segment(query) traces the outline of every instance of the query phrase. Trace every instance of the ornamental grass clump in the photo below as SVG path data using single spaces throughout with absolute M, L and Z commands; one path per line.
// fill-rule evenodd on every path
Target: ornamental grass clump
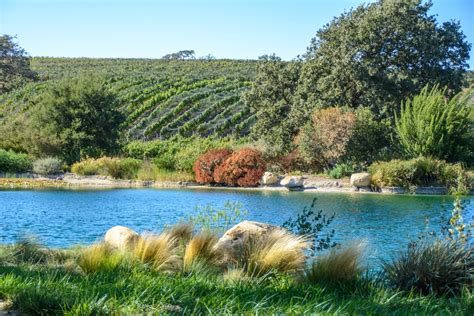
M 261 237 L 255 240 L 251 240 L 244 246 L 241 264 L 245 269 L 249 276 L 258 277 L 271 274 L 276 272 L 289 274 L 296 273 L 303 271 L 307 257 L 306 254 L 310 247 L 310 241 L 304 236 L 296 236 L 282 229 L 276 229 Z
M 365 243 L 356 243 L 337 250 L 333 250 L 328 254 L 315 257 L 309 267 L 305 271 L 304 276 L 304 280 L 310 283 L 335 283 L 350 282 L 355 280 L 359 277 L 363 270 L 362 263 L 365 247 Z
M 448 295 L 450 296 L 457 295 L 465 288 L 469 290 L 474 289 L 474 250 L 471 245 L 457 241 L 443 241 L 439 240 L 432 243 L 424 243 L 410 247 L 405 251 L 401 253 L 399 257 L 390 262 L 383 262 L 383 274 L 388 285 L 394 288 L 405 291 L 414 291 L 423 294 Z
M 183 258 L 183 271 L 188 272 L 198 269 L 210 269 L 217 268 L 221 259 L 221 256 L 219 252 L 217 252 L 215 247 L 218 240 L 217 236 L 211 232 L 207 230 L 205 230 L 193 237 L 186 246 Z
M 110 271 L 114 271 L 122 267 L 126 259 L 126 255 L 115 250 L 106 243 L 99 243 L 88 247 L 82 250 L 77 260 L 77 264 L 81 269 L 84 273 L 88 274 L 98 272 Z
M 150 266 L 154 271 L 170 272 L 179 270 L 180 264 L 180 250 L 181 248 L 175 236 L 167 232 L 164 232 L 159 235 L 147 234 L 140 237 L 133 250 L 133 256 L 143 263 Z

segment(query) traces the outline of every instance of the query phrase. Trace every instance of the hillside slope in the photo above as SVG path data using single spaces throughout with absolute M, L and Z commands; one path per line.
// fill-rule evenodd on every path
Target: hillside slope
M 34 110 L 34 100 L 44 88 L 58 80 L 89 73 L 100 74 L 106 77 L 109 88 L 117 94 L 120 102 L 120 108 L 127 116 L 124 128 L 128 140 L 141 139 L 165 139 L 177 134 L 185 136 L 196 134 L 204 136 L 211 135 L 221 136 L 232 135 L 238 136 L 247 134 L 254 118 L 241 99 L 241 92 L 248 88 L 255 75 L 257 61 L 216 60 L 200 60 L 172 61 L 137 59 L 98 59 L 76 58 L 32 58 L 31 66 L 40 76 L 41 80 L 5 95 L 0 98 L 0 121 L 10 119 L 23 112 Z

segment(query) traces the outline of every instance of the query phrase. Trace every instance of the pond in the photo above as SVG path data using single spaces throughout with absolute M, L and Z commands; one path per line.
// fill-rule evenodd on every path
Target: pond
M 113 225 L 125 225 L 139 232 L 148 231 L 160 231 L 164 225 L 171 224 L 196 213 L 196 207 L 210 205 L 216 208 L 222 208 L 228 200 L 238 202 L 248 211 L 247 219 L 280 225 L 288 218 L 295 215 L 317 198 L 317 209 L 322 209 L 327 215 L 335 214 L 335 218 L 330 227 L 335 230 L 337 241 L 365 240 L 368 244 L 368 253 L 371 258 L 387 258 L 406 246 L 409 240 L 414 240 L 422 231 L 433 230 L 438 231 L 442 222 L 441 215 L 448 216 L 452 208 L 453 196 L 425 196 L 331 193 L 281 192 L 221 190 L 151 189 L 111 189 L 109 190 L 0 190 L 0 244 L 11 243 L 25 235 L 36 235 L 42 243 L 51 247 L 65 247 L 78 244 L 87 244 L 96 241 Z M 465 222 L 471 221 L 474 214 L 471 196 L 465 199 Z

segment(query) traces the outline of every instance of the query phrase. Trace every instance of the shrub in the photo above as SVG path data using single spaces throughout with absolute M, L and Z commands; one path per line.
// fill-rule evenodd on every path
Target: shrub
M 87 159 L 74 163 L 71 167 L 71 172 L 75 173 L 79 175 L 96 175 L 100 174 L 100 173 L 103 168 L 102 160 L 98 159 L 88 158 Z
M 298 214 L 296 218 L 291 217 L 282 224 L 281 226 L 297 235 L 309 237 L 312 242 L 310 247 L 313 253 L 319 251 L 337 246 L 338 244 L 332 241 L 335 231 L 331 229 L 326 236 L 321 236 L 321 232 L 331 224 L 334 219 L 334 215 L 327 217 L 322 210 L 315 212 L 316 198 L 314 198 L 309 208 L 305 206 L 302 211 Z
M 393 142 L 391 139 L 392 127 L 389 119 L 385 119 L 381 120 L 377 120 L 373 112 L 368 107 L 362 107 L 355 110 L 355 115 L 356 119 L 352 135 L 347 145 L 345 154 L 343 160 L 357 164 L 367 165 L 378 160 L 384 159 L 388 156 L 393 155 Z
M 306 281 L 313 283 L 321 282 L 325 283 L 342 282 L 348 282 L 356 280 L 363 270 L 361 266 L 362 257 L 365 247 L 364 243 L 360 243 L 345 247 L 337 251 L 332 251 L 328 254 L 316 257 L 306 270 L 304 276 Z
M 21 153 L 17 153 L 13 151 L 9 150 L 0 149 L 0 172 L 10 172 L 14 173 L 19 172 L 27 172 L 31 167 L 31 161 L 27 154 Z
M 468 105 L 469 100 L 472 96 L 472 92 L 464 95 L 459 94 L 448 101 L 446 98 L 446 88 L 441 89 L 436 85 L 430 89 L 426 85 L 419 94 L 411 100 L 407 100 L 402 106 L 400 116 L 396 118 L 396 130 L 403 150 L 407 156 L 412 158 L 420 156 L 431 156 L 452 161 L 457 160 L 468 151 L 472 156 L 472 148 L 474 139 L 467 139 L 470 129 L 472 129 L 472 123 L 469 118 L 469 114 L 471 109 Z
M 401 253 L 400 257 L 390 262 L 384 262 L 383 267 L 384 275 L 389 285 L 395 288 L 407 291 L 414 290 L 423 294 L 452 295 L 459 294 L 465 286 L 473 290 L 474 266 L 474 249 L 471 247 L 458 242 L 448 241 L 437 241 L 430 244 L 420 244 L 414 247 L 410 247 L 407 251 Z
M 105 158 L 103 162 L 104 168 L 103 173 L 116 179 L 132 179 L 136 178 L 138 172 L 143 162 L 139 160 L 131 158 L 126 158 L 122 159 L 116 158 Z
M 298 149 L 296 149 L 287 154 L 280 158 L 278 162 L 278 165 L 287 173 L 294 171 L 300 171 L 305 169 L 305 162 L 300 153 Z
M 124 149 L 127 156 L 139 159 L 150 159 L 159 169 L 174 170 L 182 172 L 192 173 L 195 161 L 203 154 L 211 150 L 221 148 L 231 148 L 246 141 L 243 138 L 238 140 L 231 138 L 199 137 L 197 136 L 187 137 L 176 136 L 166 140 L 157 140 L 144 142 L 140 141 L 135 141 L 128 144 Z
M 215 168 L 222 164 L 227 157 L 231 155 L 231 151 L 227 149 L 219 149 L 210 151 L 203 155 L 198 158 L 195 163 L 193 169 L 197 182 L 202 183 L 214 183 L 214 172 Z
M 103 158 L 95 159 L 89 158 L 76 163 L 72 165 L 71 170 L 74 173 L 81 175 L 99 175 L 109 176 L 118 179 L 132 179 L 136 177 L 140 168 L 143 162 L 137 159 L 130 158 L 120 159 L 122 158 L 101 157 Z
M 328 169 L 338 163 L 342 157 L 347 153 L 347 146 L 354 132 L 354 128 L 356 121 L 356 117 L 353 112 L 339 108 L 329 108 L 327 109 L 317 110 L 313 113 L 311 122 L 303 127 L 297 138 L 298 149 L 302 157 L 308 165 L 317 168 L 323 168 Z
M 336 166 L 334 168 L 329 171 L 329 176 L 334 179 L 340 179 L 346 176 L 348 176 L 352 173 L 354 172 L 354 168 L 350 165 L 342 163 L 343 164 L 336 164 Z
M 39 159 L 33 162 L 33 171 L 38 174 L 45 175 L 50 175 L 60 173 L 62 170 L 62 161 L 57 158 L 53 157 L 46 157 L 48 158 Z
M 230 186 L 236 186 L 236 185 L 245 187 L 258 185 L 259 182 L 265 171 L 265 164 L 259 151 L 252 149 L 245 148 L 232 153 L 224 162 L 215 169 L 214 178 L 215 182 L 219 183 L 223 183 Z
M 467 171 L 459 164 L 450 164 L 443 161 L 425 157 L 421 157 L 411 160 L 394 160 L 387 162 L 379 162 L 372 165 L 369 169 L 372 174 L 372 182 L 376 187 L 395 186 L 407 187 L 423 185 L 443 185 L 452 191 L 461 192 L 468 192 L 471 185 Z

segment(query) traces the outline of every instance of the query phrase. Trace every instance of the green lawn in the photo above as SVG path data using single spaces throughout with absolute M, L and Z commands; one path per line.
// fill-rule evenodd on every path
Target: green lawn
M 288 277 L 282 276 L 265 279 L 254 279 L 236 282 L 227 281 L 221 276 L 198 273 L 185 275 L 169 275 L 156 273 L 142 268 L 121 269 L 110 272 L 100 272 L 84 275 L 67 266 L 58 267 L 43 265 L 0 265 L 0 297 L 12 302 L 12 308 L 28 314 L 71 314 L 76 315 L 122 313 L 245 313 L 291 313 L 366 314 L 443 314 L 472 315 L 474 311 L 474 295 L 467 294 L 455 299 L 439 298 L 406 294 L 385 289 L 377 285 L 372 281 L 359 281 L 355 284 L 334 286 L 326 285 L 311 285 L 299 284 Z

